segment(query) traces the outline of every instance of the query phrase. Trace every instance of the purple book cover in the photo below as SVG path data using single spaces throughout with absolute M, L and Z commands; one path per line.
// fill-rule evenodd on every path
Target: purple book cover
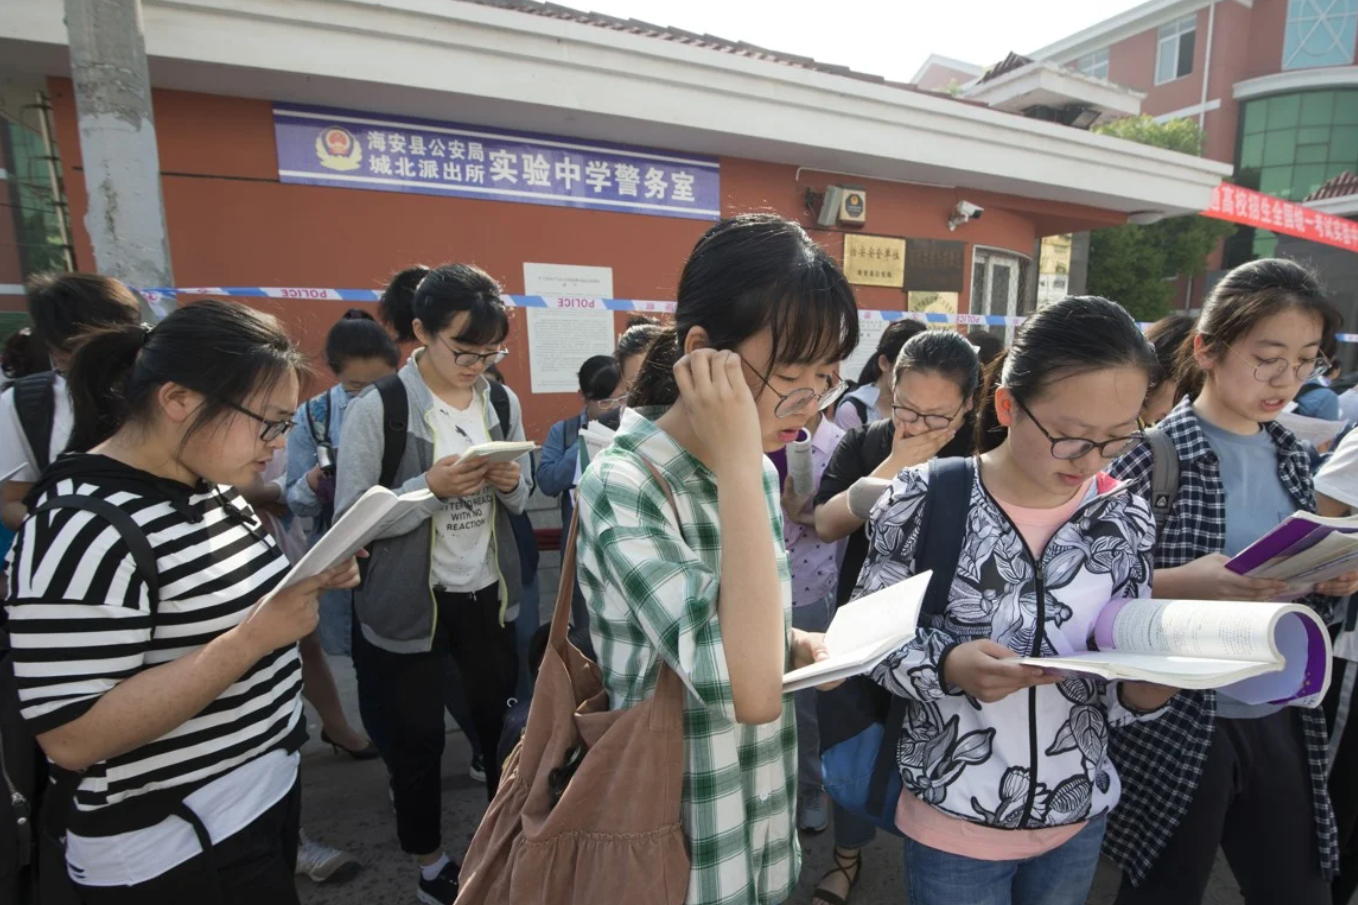
M 1283 555 L 1295 555 L 1314 545 L 1330 534 L 1336 531 L 1351 533 L 1358 531 L 1358 525 L 1346 528 L 1339 528 L 1292 516 L 1227 562 L 1227 567 L 1238 574 L 1244 575 L 1273 559 Z

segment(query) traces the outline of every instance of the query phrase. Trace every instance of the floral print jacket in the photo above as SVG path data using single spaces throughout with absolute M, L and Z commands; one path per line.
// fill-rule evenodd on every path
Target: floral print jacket
M 1034 829 L 1078 823 L 1113 809 L 1121 787 L 1107 750 L 1110 727 L 1153 715 L 1135 714 L 1121 704 L 1116 684 L 1087 676 L 1070 676 L 1061 683 L 1022 690 L 996 703 L 983 704 L 940 680 L 939 665 L 953 646 L 988 638 L 1024 656 L 1057 656 L 1087 650 L 1094 620 L 1109 600 L 1150 597 L 1154 524 L 1148 503 L 1105 474 L 1098 475 L 1072 518 L 1056 531 L 1039 560 L 1030 554 L 1018 529 L 981 483 L 976 469 L 963 545 L 944 614 L 922 619 L 916 639 L 875 668 L 873 679 L 906 702 L 906 715 L 897 755 L 905 789 L 949 816 L 995 828 Z M 871 593 L 911 576 L 929 473 L 927 466 L 903 471 L 877 503 L 869 524 L 870 550 L 855 594 Z

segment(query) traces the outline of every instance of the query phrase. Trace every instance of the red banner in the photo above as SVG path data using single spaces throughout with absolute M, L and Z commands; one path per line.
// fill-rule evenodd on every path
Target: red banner
M 1299 237 L 1314 242 L 1358 251 L 1358 224 L 1343 218 L 1319 212 L 1300 204 L 1294 203 L 1239 186 L 1223 183 L 1215 189 L 1210 207 L 1201 213 L 1206 216 Z

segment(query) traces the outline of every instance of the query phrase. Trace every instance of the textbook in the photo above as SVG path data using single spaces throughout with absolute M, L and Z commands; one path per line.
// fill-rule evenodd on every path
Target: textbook
M 1227 568 L 1241 575 L 1285 581 L 1291 586 L 1290 596 L 1299 596 L 1310 591 L 1313 585 L 1358 569 L 1358 517 L 1327 518 L 1299 510 L 1227 562 Z
M 1320 703 L 1330 682 L 1331 637 L 1319 617 L 1307 607 L 1286 603 L 1140 599 L 1111 601 L 1096 618 L 1091 639 L 1098 649 L 1060 656 L 1019 658 L 1018 662 L 1060 672 L 1088 673 L 1102 678 L 1152 682 L 1183 689 L 1216 689 L 1246 704 L 1274 703 L 1313 707 Z
M 513 462 L 525 455 L 539 449 L 538 444 L 528 441 L 492 441 L 473 446 L 460 455 L 462 460 L 472 460 L 483 459 L 494 464 Z
M 384 528 L 413 510 L 421 510 L 432 513 L 437 498 L 427 488 L 398 495 L 386 487 L 375 486 L 366 491 L 330 528 L 290 570 L 278 587 L 285 588 L 329 570 L 353 557 L 380 535 Z
M 830 653 L 829 658 L 784 674 L 783 691 L 787 693 L 826 684 L 869 672 L 894 652 L 913 640 L 921 607 L 932 573 L 927 571 L 839 607 L 826 633 L 826 645 Z

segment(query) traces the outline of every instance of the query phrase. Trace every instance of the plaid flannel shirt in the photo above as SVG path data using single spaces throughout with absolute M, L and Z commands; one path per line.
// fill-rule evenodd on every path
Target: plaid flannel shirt
M 1139 885 L 1173 835 L 1189 807 L 1200 780 L 1211 743 L 1216 717 L 1215 691 L 1179 692 L 1159 720 L 1128 725 L 1111 732 L 1110 751 L 1123 782 L 1123 798 L 1111 815 L 1104 843 L 1104 852 L 1120 864 L 1134 885 Z M 1227 507 L 1217 459 L 1187 398 L 1183 400 L 1159 426 L 1173 442 L 1180 459 L 1179 489 L 1172 511 L 1162 528 L 1155 554 L 1156 568 L 1172 568 L 1224 549 Z M 1320 709 L 1307 709 L 1301 712 L 1316 820 L 1320 865 L 1326 877 L 1335 876 L 1339 867 L 1337 832 L 1326 779 L 1328 730 Z M 1263 424 L 1278 452 L 1278 477 L 1300 510 L 1316 510 L 1308 455 L 1290 431 L 1273 421 Z M 1131 484 L 1134 491 L 1149 499 L 1153 460 L 1152 447 L 1144 443 L 1117 461 L 1109 473 Z M 1303 600 L 1329 622 L 1335 598 L 1313 595 Z
M 791 896 L 799 876 L 801 853 L 796 833 L 797 739 L 792 696 L 785 696 L 781 718 L 764 726 L 737 723 L 717 611 L 721 565 L 721 531 L 715 475 L 650 421 L 629 408 L 612 445 L 594 459 L 579 485 L 578 577 L 591 613 L 591 631 L 612 708 L 625 709 L 653 695 L 662 658 L 680 676 L 688 690 L 685 708 L 686 771 L 683 795 L 683 822 L 690 845 L 689 905 L 776 905 Z M 783 538 L 777 472 L 766 458 L 763 485 L 773 538 Z M 786 551 L 780 541 L 775 546 L 784 607 L 785 638 L 790 628 L 791 582 Z M 656 466 L 671 487 L 683 524 L 677 525 L 663 489 L 640 460 L 643 456 Z

